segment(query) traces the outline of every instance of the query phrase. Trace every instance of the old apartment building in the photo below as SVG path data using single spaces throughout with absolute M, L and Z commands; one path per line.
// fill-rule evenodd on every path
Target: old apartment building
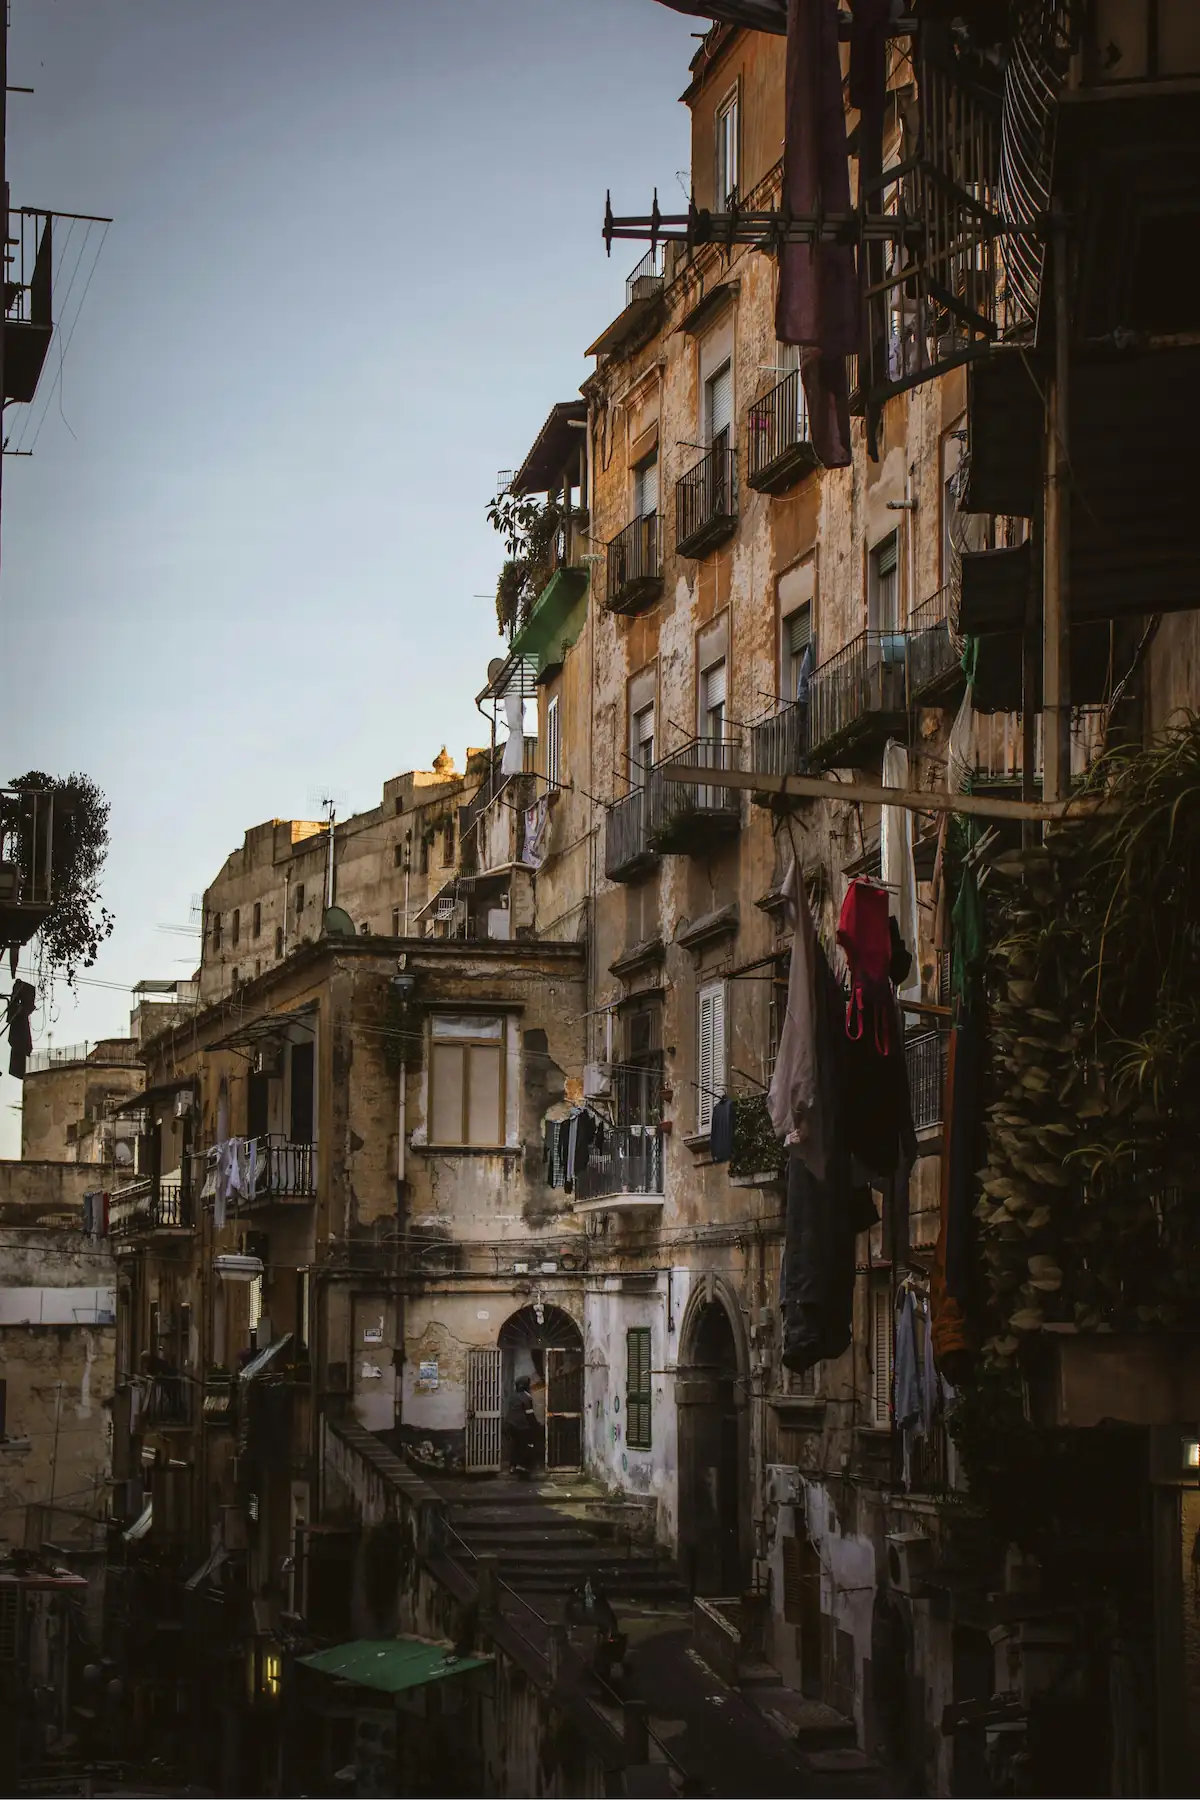
M 197 1008 L 143 1044 L 136 1179 L 114 1196 L 119 1569 L 113 1604 L 148 1746 L 181 1729 L 222 1791 L 289 1791 L 298 1761 L 393 1783 L 420 1734 L 379 1700 L 347 1710 L 330 1680 L 360 1640 L 401 1630 L 464 1645 L 455 1741 L 489 1791 L 582 1790 L 632 1759 L 578 1703 L 543 1595 L 556 1567 L 694 1601 L 697 1646 L 731 1680 L 775 1672 L 780 1716 L 856 1744 L 908 1792 L 1064 1791 L 1063 1755 L 1101 1792 L 1187 1791 L 1190 1593 L 1200 1387 L 1176 1216 L 1190 1196 L 1187 1151 L 1134 1160 L 1144 1230 L 1124 1272 L 1098 1259 L 1135 1208 L 1123 1189 L 1106 1224 L 1065 1149 L 1089 1113 L 1069 1084 L 1095 1063 L 1052 965 L 1003 962 L 1030 906 L 1049 907 L 1042 944 L 1079 914 L 1044 888 L 1066 800 L 1108 750 L 1147 755 L 1195 691 L 1196 558 L 1186 539 L 1182 428 L 1165 398 L 1196 386 L 1195 310 L 1141 205 L 1187 168 L 1200 50 L 1184 10 L 1160 0 L 1142 37 L 1129 7 L 1097 6 L 1070 36 L 1026 20 L 1017 39 L 982 6 L 952 35 L 934 6 L 892 22 L 860 77 L 850 42 L 786 46 L 782 5 L 726 0 L 688 70 L 694 205 L 685 221 L 611 219 L 610 240 L 650 238 L 579 394 L 555 402 L 506 489 L 550 528 L 511 555 L 499 582 L 509 641 L 479 678 L 490 744 L 387 783 L 379 807 L 340 823 L 259 825 L 207 889 Z M 780 331 L 783 231 L 862 201 L 846 392 Z M 545 1486 L 575 1506 L 571 1533 L 522 1558 L 512 1544 L 503 1425 L 519 1379 L 530 1380 Z M 802 199 L 786 158 L 821 83 L 831 78 L 847 194 Z M 1000 143 L 1016 115 L 1032 138 L 1023 191 Z M 1073 220 L 1071 256 L 1044 243 L 1051 191 Z M 630 1541 L 620 1570 L 590 1531 L 615 1521 Z M 823 1115 L 789 1097 L 819 1062 Z M 481 1613 L 495 1687 L 472 1686 Z M 1035 1114 L 995 1084 L 1000 1068 L 1038 1097 Z M 988 1441 L 1006 1444 L 1014 1482 L 988 1465 Z M 511 1583 L 496 1622 L 495 1555 Z M 1052 1090 L 1038 1057 L 1068 1056 Z

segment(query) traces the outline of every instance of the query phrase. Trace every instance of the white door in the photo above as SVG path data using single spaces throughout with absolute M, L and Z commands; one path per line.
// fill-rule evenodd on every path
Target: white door
M 501 1352 L 499 1348 L 481 1348 L 468 1351 L 465 1467 L 470 1472 L 499 1472 L 501 1465 L 502 1439 L 502 1393 Z
M 719 769 L 725 766 L 724 740 L 727 693 L 727 665 L 723 659 L 702 672 L 701 680 L 699 734 L 702 740 L 696 760 L 704 766 Z M 702 810 L 718 810 L 724 798 L 724 790 L 706 787 L 696 789 L 696 806 Z

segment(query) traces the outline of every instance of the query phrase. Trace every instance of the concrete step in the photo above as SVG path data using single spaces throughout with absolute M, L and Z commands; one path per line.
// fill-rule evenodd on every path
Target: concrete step
M 779 1685 L 774 1687 L 749 1687 L 745 1697 L 780 1734 L 806 1753 L 858 1749 L 854 1722 L 823 1702 L 808 1699 L 794 1690 Z
M 511 1555 L 534 1556 L 544 1549 L 552 1549 L 593 1551 L 598 1541 L 587 1533 L 570 1527 L 558 1529 L 532 1525 L 518 1532 L 498 1526 L 482 1528 L 472 1524 L 465 1527 L 456 1527 L 464 1541 L 477 1551 L 506 1553 Z

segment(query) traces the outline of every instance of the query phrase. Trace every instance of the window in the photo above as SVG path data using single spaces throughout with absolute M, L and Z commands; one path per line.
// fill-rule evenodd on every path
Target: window
M 261 933 L 262 919 L 262 907 L 260 902 L 254 903 L 252 918 L 252 935 L 254 939 L 258 939 Z
M 872 1421 L 877 1427 L 890 1425 L 893 1345 L 893 1311 L 890 1292 L 887 1288 L 879 1287 L 872 1292 L 872 1380 L 871 1397 Z
M 312 1143 L 315 1139 L 315 1072 L 314 1043 L 310 1041 L 292 1044 L 290 1048 L 290 1140 L 293 1144 Z
M 222 915 L 218 912 L 214 912 L 212 916 L 212 946 L 214 953 L 220 952 L 222 945 Z
M 710 1131 L 715 1100 L 724 1094 L 726 1083 L 725 1030 L 725 986 L 719 982 L 706 985 L 699 990 L 697 1006 L 697 1129 L 700 1134 Z
M 626 1382 L 626 1442 L 630 1449 L 648 1450 L 652 1448 L 651 1333 L 650 1328 L 633 1328 L 626 1332 L 627 1377 Z
M 261 959 L 255 958 L 255 978 L 257 978 L 261 973 L 262 966 Z
M 295 899 L 294 903 L 297 919 L 302 915 L 304 909 L 305 899 L 305 888 L 303 883 L 297 883 L 295 891 Z
M 453 818 L 448 818 L 443 829 L 442 854 L 442 863 L 444 867 L 453 867 L 455 860 L 455 823 Z
M 235 948 L 238 946 L 240 938 L 240 909 L 234 909 L 231 919 L 231 946 Z
M 422 828 L 420 840 L 419 857 L 419 873 L 426 876 L 429 871 L 429 860 L 430 834 L 426 828 Z
M 616 1075 L 616 1109 L 618 1127 L 657 1127 L 662 1119 L 663 1058 L 661 1036 L 661 1004 L 652 1002 L 639 1006 L 624 1017 L 624 1054 Z
M 783 645 L 783 664 L 785 680 L 783 697 L 790 701 L 799 696 L 801 675 L 805 654 L 811 643 L 811 606 L 806 604 L 793 613 L 783 621 L 782 635 Z
M 282 959 L 284 952 L 284 935 L 282 926 L 277 926 L 275 933 L 275 955 L 277 959 Z
M 869 552 L 868 627 L 888 638 L 899 632 L 899 552 L 898 532 L 893 531 Z
M 655 706 L 652 702 L 633 715 L 631 737 L 631 774 L 635 784 L 642 785 L 654 762 L 655 736 Z
M 434 1014 L 431 1023 L 429 1138 L 434 1145 L 495 1146 L 504 1142 L 504 1055 L 505 1029 L 502 1017 Z
M 561 785 L 560 697 L 555 695 L 548 702 L 546 712 L 546 750 L 545 773 L 548 787 L 555 788 Z
M 404 857 L 405 845 L 401 842 L 397 841 L 393 848 L 394 868 L 401 869 L 404 865 Z
M 732 423 L 733 401 L 732 371 L 731 363 L 727 361 L 705 382 L 705 439 L 711 449 L 728 449 Z
M 723 658 L 702 671 L 700 687 L 700 712 L 698 736 L 718 742 L 724 741 L 725 732 L 725 714 L 727 691 L 727 664 Z
M 658 513 L 659 477 L 657 452 L 637 466 L 634 471 L 634 518 L 641 518 Z
M 398 938 L 402 935 L 401 926 L 401 912 L 399 908 L 392 909 L 392 936 Z
M 737 193 L 739 176 L 739 97 L 736 86 L 718 108 L 715 121 L 716 157 L 715 184 L 715 211 L 726 211 Z
M 296 1275 L 294 1334 L 294 1342 L 297 1353 L 297 1360 L 304 1360 L 309 1344 L 310 1274 L 309 1269 L 299 1269 Z
M 239 985 L 240 973 L 238 966 L 235 965 L 232 969 L 231 975 L 232 985 L 235 989 Z

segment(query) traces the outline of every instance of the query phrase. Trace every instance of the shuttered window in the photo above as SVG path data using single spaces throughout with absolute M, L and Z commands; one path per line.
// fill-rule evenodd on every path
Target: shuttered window
M 558 788 L 561 780 L 561 732 L 559 695 L 549 699 L 545 715 L 546 733 L 546 759 L 545 772 L 546 780 L 548 788 Z
M 888 634 L 897 633 L 899 625 L 899 534 L 894 531 L 870 551 L 869 566 L 869 621 L 871 629 Z
M 657 454 L 637 467 L 635 474 L 635 516 L 642 517 L 658 513 L 659 477 Z
M 725 988 L 723 983 L 714 983 L 700 989 L 698 996 L 697 1113 L 697 1128 L 699 1133 L 710 1132 L 714 1101 L 724 1093 L 726 1082 L 725 1029 Z
M 504 1030 L 501 1018 L 436 1014 L 431 1024 L 430 1099 L 430 1141 L 436 1144 L 490 1146 L 504 1142 Z
M 655 709 L 652 703 L 634 715 L 632 749 L 635 768 L 645 772 L 652 767 L 654 759 L 655 729 Z
M 633 1328 L 626 1332 L 627 1377 L 626 1382 L 626 1440 L 629 1448 L 647 1450 L 652 1447 L 651 1395 L 651 1332 L 649 1328 Z
M 727 698 L 727 665 L 723 659 L 704 670 L 701 677 L 701 717 L 699 723 L 701 736 L 719 741 L 723 740 L 726 702 Z
M 811 643 L 811 605 L 806 604 L 785 619 L 783 627 L 784 649 L 784 664 L 787 676 L 787 686 L 784 697 L 790 700 L 798 696 L 799 689 L 799 675 L 805 652 Z
M 876 1426 L 886 1426 L 890 1423 L 893 1343 L 893 1310 L 889 1291 L 885 1288 L 876 1288 L 872 1294 L 872 1420 Z
M 727 363 L 706 382 L 706 425 L 709 445 L 714 448 L 726 445 L 732 423 L 733 395 L 731 363 Z

